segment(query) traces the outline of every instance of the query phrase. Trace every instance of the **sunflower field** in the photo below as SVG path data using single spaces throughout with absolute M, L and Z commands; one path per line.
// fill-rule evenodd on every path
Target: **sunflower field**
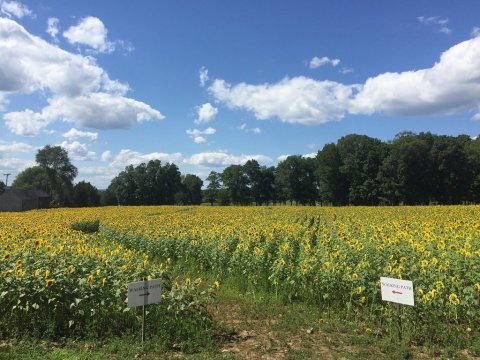
M 245 291 L 266 291 L 287 301 L 305 301 L 329 309 L 343 309 L 353 314 L 363 314 L 390 319 L 395 310 L 389 303 L 382 302 L 380 294 L 380 276 L 413 280 L 416 306 L 405 310 L 413 325 L 434 327 L 440 323 L 478 331 L 480 316 L 480 206 L 386 207 L 348 207 L 344 208 L 279 206 L 268 207 L 152 206 L 148 207 L 118 207 L 46 210 L 23 213 L 0 213 L 0 315 L 3 321 L 0 330 L 31 328 L 37 331 L 53 331 L 65 334 L 89 331 L 89 327 L 119 329 L 132 327 L 133 313 L 125 310 L 126 284 L 147 276 L 164 279 L 168 289 L 165 296 L 165 306 L 179 313 L 191 304 L 201 309 L 207 293 L 211 295 L 224 279 L 234 277 L 243 283 Z M 169 267 L 186 263 L 219 279 L 207 289 L 200 279 L 181 284 L 171 279 Z M 87 234 L 71 229 L 71 222 L 99 218 L 100 232 Z M 199 310 L 201 319 L 209 317 Z

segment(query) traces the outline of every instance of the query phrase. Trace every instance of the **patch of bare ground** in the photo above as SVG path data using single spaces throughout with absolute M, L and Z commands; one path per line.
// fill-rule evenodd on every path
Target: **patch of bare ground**
M 221 350 L 222 353 L 234 355 L 241 359 L 263 359 L 268 360 L 304 358 L 315 359 L 335 360 L 351 358 L 348 354 L 352 355 L 359 352 L 358 348 L 349 344 L 346 335 L 326 332 L 316 328 L 291 326 L 281 313 L 262 312 L 256 313 L 251 304 L 243 303 L 223 303 L 219 302 L 210 309 L 214 317 L 224 328 L 228 334 Z M 370 355 L 374 358 L 383 358 L 379 351 L 375 357 L 376 350 L 370 349 Z

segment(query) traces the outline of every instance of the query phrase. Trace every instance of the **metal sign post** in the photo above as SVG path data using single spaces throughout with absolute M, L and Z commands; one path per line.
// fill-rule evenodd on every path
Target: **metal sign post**
M 145 340 L 146 307 L 146 305 L 151 304 L 160 303 L 161 301 L 162 282 L 158 279 L 153 279 L 148 281 L 144 279 L 143 281 L 136 282 L 128 284 L 128 297 L 127 299 L 128 303 L 127 307 L 135 307 L 142 306 L 142 345 Z
M 414 306 L 414 294 L 413 285 L 412 281 L 385 277 L 380 277 L 381 285 L 381 290 L 382 300 L 396 303 L 397 310 L 397 314 L 398 334 L 400 342 L 402 342 L 402 325 L 400 309 L 400 304 Z

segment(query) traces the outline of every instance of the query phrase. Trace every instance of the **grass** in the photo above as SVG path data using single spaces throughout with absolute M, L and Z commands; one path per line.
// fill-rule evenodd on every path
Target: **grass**
M 180 345 L 165 348 L 164 342 L 159 338 L 149 336 L 142 347 L 139 333 L 137 337 L 109 338 L 98 340 L 67 340 L 55 342 L 48 342 L 29 339 L 0 342 L 0 359 L 94 360 L 101 359 L 213 359 L 289 359 L 294 360 L 327 359 L 378 360 L 439 359 L 473 359 L 480 355 L 480 339 L 466 350 L 453 346 L 438 346 L 438 344 L 411 345 L 409 329 L 405 328 L 404 343 L 399 343 L 397 331 L 393 324 L 381 324 L 374 319 L 366 319 L 345 310 L 337 309 L 323 309 L 317 306 L 300 302 L 287 302 L 270 293 L 253 289 L 240 278 L 233 277 L 222 281 L 215 303 L 208 307 L 217 325 L 214 342 L 202 348 L 195 347 L 196 353 L 187 353 L 179 351 Z M 177 277 L 201 277 L 212 283 L 217 279 L 213 274 L 199 273 L 193 265 L 177 264 Z

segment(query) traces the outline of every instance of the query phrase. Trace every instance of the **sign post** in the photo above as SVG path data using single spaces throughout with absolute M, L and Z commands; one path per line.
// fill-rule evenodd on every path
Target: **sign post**
M 135 307 L 142 306 L 142 344 L 145 340 L 145 329 L 146 309 L 146 305 L 151 304 L 160 303 L 161 301 L 162 282 L 158 279 L 153 279 L 148 281 L 144 279 L 143 281 L 135 282 L 128 284 L 128 297 L 127 299 L 128 303 L 127 307 Z
M 400 304 L 414 306 L 414 294 L 413 285 L 412 281 L 406 280 L 397 279 L 393 278 L 382 277 L 380 278 L 381 284 L 381 292 L 382 300 L 396 303 L 397 311 L 397 316 L 398 330 L 399 340 L 402 341 L 402 326 L 400 310 Z

